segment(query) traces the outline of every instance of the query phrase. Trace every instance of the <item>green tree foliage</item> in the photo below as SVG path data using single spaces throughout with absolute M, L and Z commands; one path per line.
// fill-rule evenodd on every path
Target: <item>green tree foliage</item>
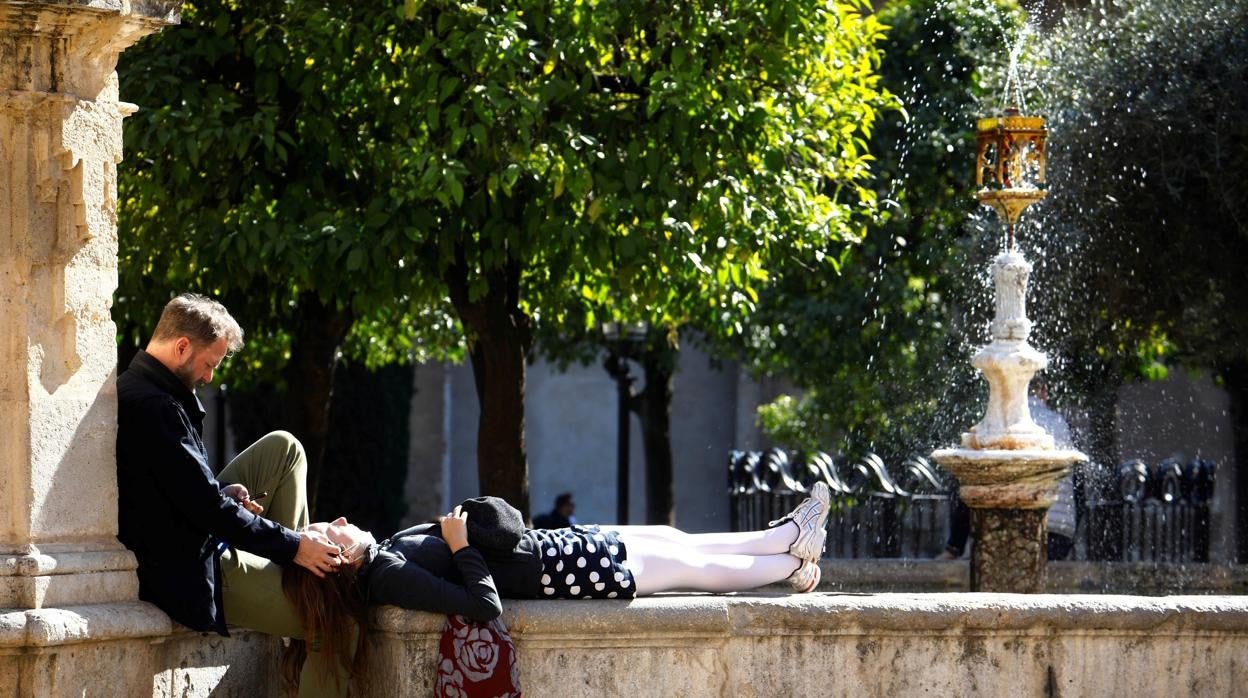
M 738 332 L 753 304 L 768 261 L 779 256 L 814 253 L 860 233 L 858 181 L 867 173 L 865 139 L 881 99 L 874 75 L 879 25 L 858 13 L 858 3 L 685 3 L 674 5 L 617 2 L 531 3 L 502 12 L 431 3 L 421 6 L 413 21 L 430 28 L 427 56 L 412 83 L 426 85 L 425 102 L 454 104 L 428 132 L 430 152 L 453 155 L 442 180 L 432 178 L 410 193 L 435 216 L 428 236 L 434 273 L 441 274 L 467 332 L 483 410 L 478 444 L 482 482 L 498 482 L 508 495 L 523 491 L 523 361 L 531 346 L 534 321 L 560 323 L 572 316 L 591 327 L 605 315 L 670 327 L 706 321 Z
M 276 423 L 297 433 L 308 449 L 314 493 L 326 440 L 333 369 L 341 352 L 375 365 L 416 355 L 455 353 L 460 334 L 434 280 L 410 272 L 413 230 L 409 212 L 395 206 L 397 181 L 390 175 L 405 162 L 394 146 L 413 132 L 409 110 L 402 107 L 405 66 L 393 60 L 395 31 L 404 24 L 389 7 L 265 1 L 240 3 L 208 0 L 184 4 L 182 24 L 129 51 L 120 68 L 123 94 L 142 108 L 126 125 L 127 162 L 119 183 L 121 279 L 115 311 L 123 336 L 123 358 L 142 344 L 165 300 L 184 289 L 220 296 L 248 331 L 248 348 L 227 365 L 226 378 L 236 385 L 277 384 L 283 405 Z
M 904 110 L 883 119 L 869 150 L 878 157 L 876 190 L 887 206 L 883 222 L 872 226 L 863 240 L 835 269 L 813 269 L 798 264 L 782 269 L 764 295 L 750 335 L 750 358 L 763 369 L 786 376 L 805 391 L 801 397 L 785 396 L 760 410 L 760 422 L 772 439 L 794 447 L 825 450 L 868 448 L 890 455 L 925 449 L 969 425 L 979 386 L 965 362 L 971 351 L 962 334 L 967 326 L 983 324 L 982 290 L 974 267 L 998 243 L 994 226 L 983 226 L 973 194 L 974 123 L 989 85 L 998 84 L 1008 40 L 1022 21 L 1014 3 L 961 0 L 904 0 L 884 4 L 878 19 L 889 27 L 881 70 L 883 86 L 902 100 Z
M 1046 253 L 1054 258 L 1054 274 L 1079 280 L 1078 294 L 1087 295 L 1090 314 L 1080 307 L 1063 318 L 1087 345 L 1133 369 L 1150 370 L 1153 359 L 1167 359 L 1198 366 L 1216 367 L 1248 359 L 1248 315 L 1235 311 L 1248 303 L 1248 287 L 1241 280 L 1248 245 L 1248 109 L 1248 7 L 1234 2 L 1189 3 L 1149 0 L 1145 2 L 1095 2 L 1083 12 L 1070 13 L 1055 35 L 1038 45 L 1036 73 L 1041 82 L 1034 99 L 1051 115 L 1050 155 L 1053 189 L 1040 225 L 1053 230 Z
M 1248 286 L 1243 282 L 1244 259 L 1248 258 L 1248 80 L 1248 6 L 1231 0 L 1197 3 L 1168 0 L 1096 1 L 1080 12 L 1069 12 L 1053 35 L 1038 43 L 1033 69 L 1039 81 L 1032 100 L 1051 115 L 1050 155 L 1052 191 L 1043 209 L 1041 282 L 1057 290 L 1044 309 L 1061 341 L 1072 372 L 1091 384 L 1115 384 L 1124 375 L 1164 376 L 1166 363 L 1208 370 L 1220 377 L 1231 392 L 1241 484 L 1248 447 L 1248 313 Z M 1241 560 L 1248 556 L 1248 486 L 1239 489 Z
M 860 237 L 874 197 L 858 185 L 868 172 L 867 138 L 883 96 L 875 84 L 879 25 L 856 0 L 842 2 L 678 3 L 518 1 L 507 6 L 446 0 L 395 7 L 364 3 L 323 6 L 311 3 L 196 4 L 165 44 L 149 44 L 127 71 L 127 95 L 154 108 L 146 123 L 130 125 L 139 166 L 127 186 L 127 263 L 143 271 L 129 274 L 128 293 L 146 297 L 191 281 L 257 308 L 252 316 L 276 338 L 288 327 L 290 359 L 300 373 L 324 367 L 325 352 L 301 364 L 302 347 L 337 348 L 363 320 L 386 348 L 410 343 L 412 316 L 432 317 L 420 327 L 444 328 L 440 312 L 447 297 L 465 333 L 482 406 L 478 451 L 481 487 L 527 511 L 527 472 L 523 441 L 523 374 L 536 323 L 561 323 L 571 314 L 592 327 L 603 313 L 675 327 L 700 321 L 739 331 L 773 260 L 795 255 L 840 254 L 840 242 Z M 315 308 L 307 323 L 290 316 L 291 305 Z

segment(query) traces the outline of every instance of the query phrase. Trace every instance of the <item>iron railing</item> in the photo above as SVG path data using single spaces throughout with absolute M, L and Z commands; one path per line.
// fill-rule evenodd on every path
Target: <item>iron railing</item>
M 1142 562 L 1180 563 L 1209 561 L 1211 523 L 1210 508 L 1216 481 L 1215 465 L 1207 460 L 1193 459 L 1184 463 L 1180 458 L 1168 458 L 1151 467 L 1140 459 L 1128 460 L 1112 473 L 1092 465 L 1083 471 L 1082 490 L 1086 499 L 1079 533 L 1085 559 Z
M 792 509 L 818 480 L 828 484 L 834 496 L 825 556 L 836 558 L 929 558 L 943 550 L 948 531 L 950 496 L 956 487 L 955 479 L 919 455 L 891 465 L 872 452 L 850 457 L 817 452 L 806 456 L 772 448 L 766 452 L 733 450 L 729 455 L 730 523 L 733 531 L 760 530 Z M 1210 507 L 1215 485 L 1215 466 L 1207 460 L 1169 458 L 1152 467 L 1137 459 L 1127 461 L 1114 472 L 1092 463 L 1074 470 L 1078 527 L 1074 557 L 1087 560 L 1176 563 L 1209 561 Z
M 729 461 L 730 524 L 733 530 L 760 530 L 792 509 L 818 480 L 827 483 L 833 494 L 826 556 L 837 558 L 928 557 L 942 550 L 948 516 L 950 480 L 924 458 L 916 456 L 890 467 L 874 452 L 854 457 L 837 457 L 821 452 L 802 457 L 777 448 L 764 452 L 731 451 Z

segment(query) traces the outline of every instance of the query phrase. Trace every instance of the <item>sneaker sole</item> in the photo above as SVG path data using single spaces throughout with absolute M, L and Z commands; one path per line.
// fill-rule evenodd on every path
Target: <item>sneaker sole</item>
M 810 593 L 816 589 L 821 579 L 821 570 L 817 564 L 804 560 L 803 567 L 807 564 L 812 565 L 814 570 L 813 577 L 810 583 L 800 588 L 790 581 L 790 585 L 793 589 L 795 593 Z M 802 568 L 801 567 L 794 573 L 795 575 L 801 572 Z

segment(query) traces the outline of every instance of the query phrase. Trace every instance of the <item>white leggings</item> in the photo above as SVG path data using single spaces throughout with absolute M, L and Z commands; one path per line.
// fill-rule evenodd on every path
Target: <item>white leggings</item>
M 800 559 L 788 553 L 789 546 L 796 540 L 798 529 L 794 522 L 776 528 L 754 532 L 690 534 L 668 526 L 602 526 L 618 532 L 627 552 L 626 566 L 632 571 L 638 595 L 677 590 L 716 592 L 742 591 L 785 580 L 802 564 Z

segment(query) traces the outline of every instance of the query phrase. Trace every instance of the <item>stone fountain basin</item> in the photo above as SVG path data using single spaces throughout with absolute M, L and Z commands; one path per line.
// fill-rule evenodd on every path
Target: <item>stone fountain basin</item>
M 932 458 L 957 477 L 960 485 L 959 497 L 970 507 L 1032 509 L 1047 508 L 1052 502 L 1057 482 L 1068 473 L 1072 464 L 1086 462 L 1088 456 L 1076 450 L 1042 449 L 1016 450 L 992 449 L 944 449 L 933 452 Z

